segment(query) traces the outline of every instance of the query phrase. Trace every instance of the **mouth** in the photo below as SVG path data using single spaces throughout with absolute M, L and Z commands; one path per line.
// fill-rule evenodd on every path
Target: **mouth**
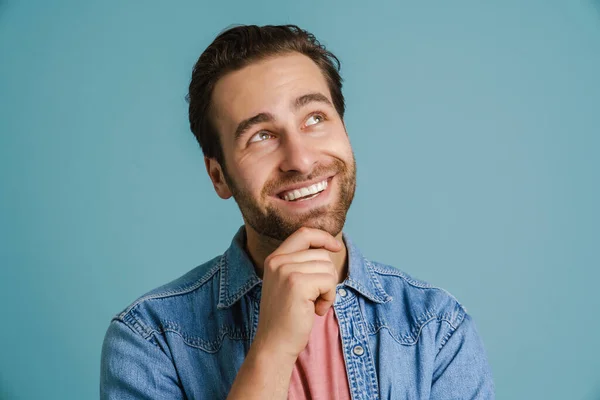
M 310 184 L 281 192 L 276 196 L 279 198 L 287 202 L 301 202 L 305 201 L 310 200 L 318 196 L 325 191 L 328 187 L 330 182 L 333 177 L 332 176 L 323 179 L 323 180 Z

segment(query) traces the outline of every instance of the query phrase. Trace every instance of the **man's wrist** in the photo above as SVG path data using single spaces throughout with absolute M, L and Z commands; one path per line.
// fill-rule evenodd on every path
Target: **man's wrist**
M 292 357 L 263 342 L 255 340 L 251 346 L 249 351 L 239 371 L 230 393 L 227 399 L 253 399 L 281 399 L 283 400 L 287 398 L 291 376 L 297 357 Z
M 274 344 L 264 341 L 257 337 L 253 342 L 251 346 L 247 357 L 252 357 L 252 361 L 259 364 L 267 362 L 270 365 L 276 365 L 284 368 L 287 367 L 293 368 L 298 356 L 286 352 Z

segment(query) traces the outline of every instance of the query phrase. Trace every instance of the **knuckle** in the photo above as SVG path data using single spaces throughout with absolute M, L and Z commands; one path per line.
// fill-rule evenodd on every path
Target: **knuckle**
M 302 275 L 302 273 L 295 271 L 290 273 L 289 273 L 286 278 L 286 280 L 287 282 L 290 287 L 297 286 L 299 283 L 301 279 Z
M 274 261 L 274 259 L 269 257 L 268 257 L 265 259 L 264 268 L 270 271 L 274 271 L 277 265 Z
M 280 264 L 281 262 L 281 257 L 283 256 L 276 254 L 270 254 L 265 260 L 265 265 L 267 265 L 272 268 L 273 268 Z
M 301 234 L 306 234 L 312 231 L 311 230 L 311 229 L 307 227 L 303 226 L 299 228 L 298 231 Z

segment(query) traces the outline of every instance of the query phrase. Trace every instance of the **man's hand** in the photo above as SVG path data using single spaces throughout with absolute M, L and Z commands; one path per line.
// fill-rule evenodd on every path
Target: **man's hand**
M 315 313 L 322 316 L 326 314 L 335 300 L 335 289 L 338 281 L 338 273 L 330 257 L 330 252 L 340 252 L 344 246 L 326 231 L 303 227 L 290 236 L 271 254 L 265 259 L 263 271 L 263 283 L 258 325 L 256 335 L 248 354 L 238 373 L 228 396 L 228 400 L 249 399 L 286 399 L 293 368 L 299 354 L 305 349 L 314 323 Z
M 315 313 L 321 316 L 325 315 L 335 300 L 335 291 L 338 280 L 338 273 L 328 253 L 341 251 L 343 247 L 330 233 L 318 229 L 302 227 L 288 238 L 271 254 L 265 260 L 263 274 L 263 283 L 258 326 L 255 341 L 260 348 L 269 352 L 295 360 L 306 347 L 313 325 Z

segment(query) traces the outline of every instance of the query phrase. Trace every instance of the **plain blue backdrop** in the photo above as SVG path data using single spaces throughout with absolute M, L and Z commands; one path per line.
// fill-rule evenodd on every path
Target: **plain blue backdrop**
M 234 202 L 217 198 L 204 169 L 202 154 L 189 129 L 185 97 L 194 61 L 218 33 L 233 23 L 296 24 L 312 32 L 341 59 L 347 103 L 346 125 L 357 157 L 358 187 L 345 229 L 368 257 L 392 265 L 455 294 L 474 317 L 489 354 L 499 399 L 600 399 L 600 211 L 600 120 L 600 3 L 587 0 L 532 0 L 415 2 L 320 1 L 143 1 L 0 1 L 0 399 L 90 399 L 98 397 L 100 348 L 109 320 L 142 293 L 171 280 L 224 251 L 242 220 Z

